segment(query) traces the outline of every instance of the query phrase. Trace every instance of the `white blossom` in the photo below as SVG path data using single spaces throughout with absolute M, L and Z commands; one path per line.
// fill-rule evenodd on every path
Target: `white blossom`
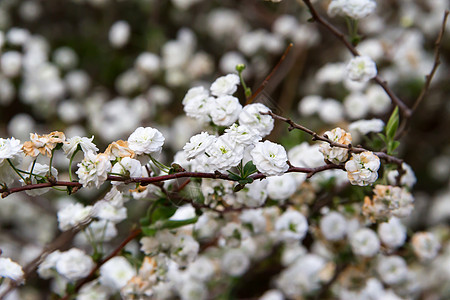
M 258 131 L 257 130 L 253 130 L 252 127 L 245 125 L 239 125 L 235 123 L 234 124 L 229 127 L 230 128 L 225 129 L 225 133 L 229 138 L 231 140 L 238 144 L 241 144 L 245 146 L 251 145 L 261 140 L 261 136 L 260 136 Z
M 114 223 L 118 223 L 127 218 L 127 211 L 126 207 L 120 206 L 115 206 L 111 203 L 110 202 L 105 200 L 101 200 L 101 201 L 96 202 L 92 209 L 92 214 L 96 217 L 102 220 L 106 220 Z
M 412 244 L 414 252 L 420 259 L 425 261 L 433 259 L 437 255 L 439 250 L 441 246 L 440 243 L 433 233 L 429 232 L 418 232 L 413 235 L 412 240 Z
M 4 277 L 9 278 L 20 283 L 24 280 L 24 273 L 21 266 L 17 263 L 13 261 L 9 258 L 0 257 L 0 278 Z
M 117 256 L 104 263 L 100 268 L 100 275 L 99 279 L 101 283 L 105 286 L 109 288 L 113 291 L 117 291 L 124 287 L 131 278 L 136 275 L 136 271 L 126 258 L 121 256 Z
M 404 244 L 406 239 L 406 227 L 402 224 L 398 218 L 393 217 L 387 222 L 381 223 L 378 227 L 378 234 L 382 243 L 388 247 L 392 249 L 398 248 Z
M 370 229 L 366 228 L 361 228 L 351 235 L 350 240 L 350 244 L 353 251 L 356 255 L 367 257 L 371 257 L 378 253 L 380 246 L 380 242 L 375 232 Z
M 375 63 L 370 57 L 364 56 L 358 56 L 353 58 L 352 58 L 346 67 L 346 70 L 349 78 L 354 81 L 366 82 L 373 78 L 377 75 L 377 68 Z
M 92 214 L 92 206 L 85 206 L 80 203 L 71 203 L 62 209 L 58 211 L 57 215 L 59 226 L 60 231 L 66 231 L 70 229 L 88 221 Z
M 180 265 L 185 266 L 193 262 L 197 256 L 200 246 L 198 242 L 190 235 L 181 234 L 177 236 L 173 241 L 171 250 L 172 254 L 172 258 Z
M 222 135 L 213 142 L 206 150 L 206 152 L 209 156 L 208 161 L 212 166 L 215 170 L 222 171 L 230 170 L 229 169 L 238 165 L 242 159 L 244 154 L 244 149 L 243 145 L 238 144 L 233 141 L 226 135 Z
M 7 51 L 2 54 L 0 60 L 1 70 L 4 75 L 8 77 L 14 77 L 18 76 L 21 70 L 22 66 L 22 54 L 17 51 Z
M 366 151 L 361 153 L 356 154 L 352 153 L 352 158 L 346 162 L 345 167 L 347 174 L 350 183 L 354 185 L 365 186 L 375 182 L 378 177 L 378 173 L 377 172 L 380 166 L 380 159 L 370 151 Z
M 77 149 L 79 145 L 84 154 L 91 152 L 95 153 L 99 150 L 96 145 L 92 142 L 94 138 L 94 136 L 91 137 L 91 138 L 75 136 L 74 137 L 67 139 L 62 148 L 68 158 L 70 158 Z
M 85 187 L 90 187 L 95 185 L 98 189 L 102 183 L 106 181 L 108 173 L 111 169 L 111 164 L 108 155 L 104 154 L 96 154 L 92 152 L 87 152 L 82 162 L 77 165 L 79 170 L 75 171 L 79 178 L 79 182 Z
M 240 276 L 244 274 L 250 266 L 250 258 L 242 250 L 238 249 L 232 249 L 226 251 L 224 256 L 222 260 L 222 267 L 224 271 L 228 274 L 232 276 Z
M 402 169 L 404 172 L 400 178 L 400 184 L 404 186 L 406 186 L 411 189 L 415 184 L 417 181 L 415 174 L 411 166 L 404 162 L 403 164 L 402 162 Z M 394 185 L 397 183 L 398 171 L 399 170 L 393 170 L 389 171 L 387 176 L 390 184 Z
M 33 169 L 33 176 L 30 176 L 31 180 L 31 184 L 35 184 L 41 182 L 43 178 L 47 176 L 49 170 L 49 166 L 45 164 L 35 163 L 31 163 L 26 171 L 31 172 L 31 169 Z M 34 196 L 41 195 L 48 192 L 51 188 L 40 188 L 42 189 L 27 190 L 25 191 L 27 195 Z M 52 167 L 51 170 L 51 174 L 55 179 L 56 181 L 58 178 L 58 172 L 56 168 Z M 21 179 L 20 180 L 20 181 L 22 185 L 28 184 Z M 29 178 L 29 175 L 25 176 Z
M 121 20 L 122 21 L 116 21 L 111 27 L 109 33 L 109 41 L 113 47 L 117 48 L 121 48 L 123 47 L 128 43 L 130 35 L 131 29 L 129 24 L 125 21 Z
M 214 124 L 221 126 L 228 126 L 234 123 L 238 118 L 242 110 L 242 107 L 237 98 L 229 95 L 222 95 L 214 100 L 214 104 L 211 105 L 210 110 L 210 115 L 212 120 Z
M 7 139 L 0 138 L 0 164 L 2 164 L 3 163 L 5 159 L 12 159 L 18 156 L 22 153 L 22 146 L 21 141 L 12 137 Z
M 142 52 L 137 58 L 135 62 L 135 67 L 139 70 L 149 75 L 152 75 L 158 72 L 161 66 L 161 62 L 159 56 L 153 53 L 147 52 Z
M 394 255 L 395 256 L 383 256 L 379 258 L 377 266 L 377 270 L 379 275 L 383 282 L 387 284 L 392 285 L 398 284 L 406 280 L 409 271 L 405 261 L 402 257 Z
M 234 74 L 228 74 L 228 75 L 220 77 L 215 80 L 211 86 L 210 90 L 212 95 L 219 96 L 231 95 L 235 93 L 237 89 L 237 85 L 239 84 L 240 80 L 238 75 Z
M 301 99 L 298 105 L 298 110 L 301 115 L 306 116 L 310 116 L 316 113 L 321 110 L 322 97 L 318 95 L 310 95 Z
M 159 130 L 149 127 L 139 127 L 129 136 L 128 141 L 129 148 L 134 151 L 137 155 L 146 154 L 159 153 L 162 149 L 165 139 L 161 132 Z
M 350 17 L 354 19 L 361 19 L 373 13 L 376 8 L 376 2 L 373 0 L 332 0 L 328 7 L 328 14 L 332 17 L 337 15 Z
M 55 267 L 57 272 L 72 282 L 85 277 L 90 273 L 95 264 L 92 258 L 83 251 L 77 248 L 73 248 L 65 252 L 61 252 L 56 263 Z
M 324 142 L 320 144 L 319 151 L 323 154 L 325 159 L 335 164 L 339 164 L 343 162 L 347 159 L 348 155 L 348 149 L 340 147 L 330 146 L 330 143 Z M 338 127 L 330 131 L 325 131 L 324 136 L 328 137 L 331 141 L 345 145 L 351 144 L 352 138 L 351 134 L 342 129 Z
M 246 125 L 253 130 L 257 131 L 261 137 L 268 135 L 272 130 L 274 126 L 274 122 L 273 118 L 269 115 L 261 115 L 260 112 L 267 112 L 272 111 L 264 105 L 260 103 L 250 104 L 245 106 L 241 112 L 239 116 L 239 125 Z
M 285 173 L 289 168 L 287 161 L 287 155 L 286 151 L 283 146 L 274 143 L 269 141 L 265 141 L 256 143 L 255 147 L 250 153 L 254 164 L 258 170 L 262 173 L 268 176 L 281 175 Z
M 345 218 L 340 212 L 333 211 L 323 216 L 320 220 L 320 228 L 322 233 L 326 239 L 332 241 L 336 241 L 344 238 L 347 232 L 347 222 Z
M 269 197 L 274 200 L 278 200 L 282 203 L 294 194 L 297 188 L 297 183 L 294 174 L 289 173 L 279 176 L 272 176 L 267 179 L 267 192 Z
M 293 210 L 288 210 L 281 215 L 277 220 L 275 224 L 275 229 L 279 234 L 279 238 L 282 240 L 292 241 L 293 240 L 302 240 L 305 236 L 308 229 L 308 224 L 306 219 L 304 215 L 297 211 Z
M 47 255 L 44 260 L 40 263 L 38 267 L 37 272 L 41 278 L 46 279 L 48 279 L 56 275 L 56 269 L 55 269 L 57 261 L 58 261 L 61 253 L 59 250 L 56 250 Z

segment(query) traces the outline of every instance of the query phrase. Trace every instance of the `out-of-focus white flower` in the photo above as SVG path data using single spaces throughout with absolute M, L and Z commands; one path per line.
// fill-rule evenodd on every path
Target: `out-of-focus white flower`
M 412 244 L 414 252 L 421 260 L 430 260 L 436 257 L 441 246 L 439 242 L 433 233 L 429 232 L 418 232 L 413 235 L 412 240 Z
M 343 120 L 344 114 L 343 106 L 342 105 L 339 101 L 332 99 L 326 99 L 322 101 L 320 109 L 318 111 L 319 116 L 322 121 L 328 124 L 335 124 Z
M 160 70 L 161 64 L 160 57 L 153 53 L 147 52 L 142 52 L 137 58 L 135 62 L 135 67 L 139 70 L 143 72 L 148 75 L 152 75 L 156 73 Z
M 322 97 L 317 95 L 310 95 L 303 98 L 302 98 L 298 105 L 298 109 L 299 113 L 305 116 L 310 116 L 316 113 L 320 110 L 321 107 Z
M 371 85 L 366 91 L 365 95 L 370 107 L 371 111 L 376 114 L 381 114 L 387 112 L 387 111 L 391 105 L 391 101 L 389 97 L 384 90 L 380 86 L 376 85 Z
M 297 183 L 294 174 L 289 173 L 279 176 L 272 176 L 266 179 L 268 183 L 267 186 L 267 192 L 269 197 L 274 200 L 278 200 L 282 203 L 294 194 L 297 188 Z
M 376 2 L 372 0 L 332 0 L 328 7 L 328 14 L 332 17 L 337 15 L 342 16 L 346 16 L 350 17 L 354 19 L 361 19 L 368 16 L 375 11 L 376 7 Z
M 368 101 L 364 95 L 357 92 L 348 95 L 344 100 L 344 105 L 345 111 L 349 118 L 352 119 L 360 119 L 366 116 L 370 109 Z
M 120 206 L 116 206 L 111 203 L 110 202 L 105 200 L 101 200 L 101 201 L 96 202 L 92 209 L 92 214 L 96 217 L 102 220 L 106 220 L 114 223 L 118 223 L 126 219 L 127 215 L 127 211 L 126 207 Z
M 14 27 L 10 29 L 9 30 L 6 35 L 6 39 L 8 43 L 17 46 L 22 46 L 26 44 L 29 40 L 31 36 L 29 31 L 28 30 L 23 28 Z
M 216 137 L 208 134 L 207 132 L 203 132 L 201 133 L 196 135 L 190 138 L 190 140 L 183 148 L 183 149 L 186 154 L 187 159 L 190 160 L 201 154 L 203 154 L 208 147 L 215 141 Z
M 84 96 L 88 92 L 91 82 L 91 80 L 87 72 L 86 72 L 82 70 L 73 70 L 69 72 L 68 72 L 66 76 L 65 75 L 65 80 L 68 91 L 75 97 L 80 97 Z
M 308 224 L 306 219 L 304 215 L 297 211 L 293 210 L 288 210 L 281 215 L 277 220 L 275 224 L 275 229 L 279 234 L 280 239 L 290 241 L 297 240 L 302 240 L 305 236 L 308 228 Z
M 63 276 L 68 280 L 72 282 L 85 277 L 90 273 L 95 264 L 92 258 L 83 251 L 77 248 L 73 248 L 65 252 L 61 252 L 59 256 L 55 266 L 57 272 Z
M 111 27 L 109 33 L 109 40 L 112 46 L 116 48 L 121 48 L 127 44 L 129 40 L 130 36 L 131 29 L 129 24 L 125 21 L 121 20 L 122 21 L 116 21 Z
M 406 228 L 397 217 L 391 217 L 388 222 L 384 222 L 379 225 L 378 230 L 378 234 L 383 244 L 392 249 L 398 248 L 404 244 L 406 239 Z
M 9 278 L 20 283 L 21 282 L 23 281 L 24 273 L 21 266 L 17 263 L 8 258 L 1 257 L 0 260 L 0 278 L 5 278 L 3 277 Z
M 111 169 L 111 163 L 107 154 L 96 154 L 92 152 L 87 152 L 82 162 L 77 165 L 79 170 L 75 171 L 79 178 L 79 182 L 85 187 L 90 187 L 95 185 L 97 188 L 106 181 L 108 173 Z
M 357 255 L 367 257 L 371 257 L 378 253 L 380 246 L 380 242 L 376 234 L 371 229 L 365 228 L 361 228 L 351 235 L 350 240 L 351 247 L 353 252 Z
M 353 122 L 349 125 L 349 131 L 353 133 L 354 132 L 361 135 L 365 135 L 371 132 L 381 132 L 384 128 L 385 125 L 383 121 L 379 119 L 372 119 L 370 120 L 360 120 Z
M 380 277 L 385 283 L 391 285 L 395 285 L 400 283 L 406 280 L 409 271 L 405 261 L 402 257 L 393 255 L 395 256 L 383 256 L 379 258 L 377 266 L 377 270 Z
M 191 277 L 204 282 L 208 280 L 214 275 L 216 267 L 215 266 L 212 260 L 206 257 L 206 256 L 202 256 L 197 258 L 194 262 L 189 265 L 187 269 L 187 272 Z
M 319 69 L 315 77 L 318 82 L 321 83 L 330 83 L 335 84 L 341 82 L 345 77 L 345 64 L 343 63 L 328 63 Z
M 78 63 L 78 57 L 76 53 L 72 48 L 68 47 L 61 47 L 57 49 L 56 49 L 53 54 L 53 59 L 56 64 L 64 70 L 68 70 L 74 68 Z
M 358 154 L 352 154 L 352 158 L 345 164 L 345 170 L 346 168 L 348 178 L 351 184 L 355 185 L 364 186 L 368 185 L 376 181 L 378 177 L 378 173 L 377 172 L 380 166 L 380 159 L 370 151 L 366 151 Z
M 267 180 L 260 181 L 255 181 L 251 184 L 247 184 L 242 190 L 235 194 L 237 198 L 236 201 L 248 207 L 257 207 L 263 205 L 266 200 L 268 195 L 267 192 Z
M 357 81 L 364 82 L 368 81 L 373 78 L 377 75 L 377 68 L 375 63 L 370 57 L 364 56 L 358 56 L 351 59 L 349 63 L 347 64 L 346 69 L 348 76 L 351 80 Z
M 261 115 L 260 112 L 267 112 L 272 111 L 264 105 L 260 103 L 256 103 L 254 104 L 250 104 L 245 106 L 239 116 L 239 125 L 246 125 L 253 130 L 258 131 L 260 136 L 263 137 L 269 134 L 272 130 L 274 126 L 274 122 L 273 118 L 269 115 Z
M 345 218 L 340 212 L 332 211 L 321 218 L 320 223 L 320 228 L 322 233 L 327 240 L 334 241 L 338 240 L 343 239 L 347 231 L 347 222 Z
M 339 164 L 347 160 L 348 154 L 348 149 L 339 147 L 332 147 L 328 142 L 324 142 L 320 144 L 319 151 L 323 154 L 325 159 L 335 164 Z M 352 140 L 351 134 L 342 129 L 338 127 L 330 131 L 325 131 L 324 135 L 334 142 L 341 143 L 339 144 L 347 145 L 351 144 Z
M 406 164 L 407 163 L 402 163 L 402 169 L 406 172 L 401 176 L 400 180 L 400 184 L 404 186 L 406 186 L 411 189 L 415 184 L 417 181 L 415 174 L 410 165 Z M 398 170 L 392 170 L 390 171 L 389 171 L 387 176 L 390 184 L 395 185 L 397 182 Z
M 212 120 L 214 124 L 221 126 L 228 126 L 234 123 L 238 118 L 242 110 L 242 107 L 237 98 L 232 96 L 227 95 L 223 95 L 215 99 L 214 104 L 211 105 L 210 110 L 210 115 Z
M 14 77 L 18 76 L 21 70 L 22 64 L 22 55 L 17 51 L 6 51 L 8 52 L 4 52 L 1 56 L 0 63 L 1 69 L 4 75 L 8 77 Z
M 180 299 L 183 300 L 203 299 L 207 299 L 208 293 L 207 287 L 206 287 L 205 283 L 201 282 L 197 281 L 199 280 L 188 279 L 182 283 L 180 290 L 179 288 Z M 181 0 L 177 0 L 175 1 L 179 1 Z M 195 0 L 198 1 L 200 0 Z
M 401 218 L 410 215 L 414 207 L 413 205 L 414 199 L 411 194 L 406 189 L 394 186 L 376 185 L 374 189 L 374 195 L 372 201 L 368 196 L 364 199 L 363 214 L 375 221 L 376 219 L 394 216 Z
M 59 226 L 60 231 L 66 231 L 87 221 L 88 221 L 91 216 L 92 212 L 92 206 L 85 206 L 80 203 L 72 203 L 62 209 L 58 211 L 57 215 Z
M 274 289 L 272 289 L 267 291 L 258 299 L 261 300 L 283 300 L 285 299 L 283 294 L 281 291 Z
M 165 139 L 161 132 L 156 129 L 149 127 L 139 127 L 129 136 L 128 140 L 129 148 L 133 150 L 137 155 L 146 154 L 159 153 L 162 149 Z
M 234 74 L 228 74 L 228 75 L 217 78 L 212 84 L 210 88 L 211 92 L 212 95 L 216 96 L 220 96 L 231 95 L 235 93 L 237 89 L 237 85 L 239 84 L 240 80 L 238 75 Z
M 104 263 L 100 268 L 100 277 L 99 279 L 101 283 L 109 288 L 114 291 L 118 291 L 119 290 L 126 285 L 129 280 L 136 275 L 136 271 L 128 261 L 127 259 L 121 256 L 117 256 Z
M 315 291 L 320 288 L 321 274 L 326 266 L 326 260 L 320 256 L 313 254 L 306 254 L 297 259 L 291 266 L 282 271 L 276 282 L 276 286 L 290 299 L 293 299 Z
M 250 225 L 252 232 L 256 233 L 261 233 L 265 231 L 266 227 L 266 220 L 261 209 L 251 209 L 247 210 L 244 210 L 240 216 L 240 219 L 244 225 L 245 224 Z
M 103 286 L 104 285 L 99 284 L 98 280 L 94 280 L 82 286 L 80 290 L 77 294 L 77 300 L 107 300 L 110 295 L 110 292 L 107 287 Z
M 15 87 L 10 79 L 6 78 L 7 77 L 0 76 L 0 105 L 6 106 L 10 104 L 14 99 L 16 95 L 16 92 Z
M 88 152 L 96 153 L 99 150 L 96 145 L 92 142 L 94 138 L 94 136 L 91 137 L 91 138 L 75 136 L 74 137 L 67 139 L 65 144 L 64 144 L 62 148 L 68 158 L 70 158 L 77 149 L 79 146 L 85 155 Z
M 225 53 L 220 59 L 219 66 L 220 70 L 224 73 L 231 73 L 236 71 L 236 66 L 240 64 L 246 65 L 247 67 L 248 63 L 247 62 L 241 53 L 233 51 Z M 246 69 L 243 73 L 244 78 L 249 74 L 249 70 Z
M 5 159 L 13 159 L 22 153 L 22 145 L 20 141 L 21 140 L 16 139 L 13 137 L 6 139 L 0 138 L 0 164 L 2 164 L 3 163 Z
M 41 278 L 46 279 L 48 279 L 56 275 L 56 272 L 55 267 L 61 253 L 59 250 L 56 250 L 51 253 L 45 257 L 45 259 L 40 263 L 38 267 L 37 272 Z
M 250 152 L 253 162 L 258 170 L 262 173 L 268 176 L 281 175 L 285 173 L 289 168 L 287 161 L 287 155 L 286 151 L 283 146 L 274 143 L 269 141 L 262 142 L 255 143 L 255 148 Z
M 172 257 L 178 264 L 182 266 L 186 266 L 193 262 L 197 256 L 200 247 L 198 242 L 190 235 L 181 234 L 176 236 L 172 243 L 171 247 Z
M 222 267 L 224 271 L 228 274 L 232 276 L 241 276 L 246 272 L 250 265 L 250 258 L 242 250 L 238 249 L 232 249 L 226 251 L 223 257 L 222 262 Z

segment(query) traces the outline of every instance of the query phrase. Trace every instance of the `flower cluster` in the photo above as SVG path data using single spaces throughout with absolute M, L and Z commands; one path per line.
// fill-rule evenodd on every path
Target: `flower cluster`
M 378 170 L 380 166 L 380 159 L 376 155 L 369 151 L 368 151 L 357 154 L 352 153 L 352 156 L 348 162 L 346 162 L 345 167 L 347 174 L 349 180 L 351 184 L 356 185 L 365 186 L 374 183 L 378 177 Z
M 338 164 L 346 161 L 348 157 L 348 149 L 340 147 L 333 147 L 328 143 L 325 142 L 320 145 L 320 151 L 324 156 L 325 159 L 335 164 Z M 350 145 L 352 141 L 352 137 L 350 133 L 348 133 L 344 130 L 338 127 L 330 131 L 325 131 L 324 136 L 328 137 L 331 141 L 336 142 L 343 145 Z

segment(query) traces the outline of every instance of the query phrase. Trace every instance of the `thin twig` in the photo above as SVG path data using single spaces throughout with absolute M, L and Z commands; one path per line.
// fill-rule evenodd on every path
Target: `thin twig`
M 434 63 L 432 68 L 429 74 L 425 76 L 426 81 L 422 89 L 420 94 L 416 100 L 412 108 L 413 113 L 414 112 L 423 100 L 425 96 L 425 95 L 429 89 L 431 82 L 441 62 L 440 59 L 440 48 L 442 39 L 444 34 L 447 21 L 449 13 L 449 10 L 446 10 L 443 19 L 441 28 L 437 38 L 435 42 L 434 57 Z
M 351 152 L 355 153 L 359 153 L 367 151 L 371 151 L 361 147 L 355 147 L 351 145 L 347 145 L 335 142 L 331 140 L 324 136 L 318 134 L 312 130 L 294 122 L 291 119 L 280 116 L 269 111 L 270 112 L 260 112 L 260 114 L 273 116 L 271 118 L 277 119 L 286 123 L 290 125 L 288 129 L 290 131 L 294 129 L 298 129 L 307 133 L 311 135 L 313 141 L 322 141 L 330 144 L 330 146 L 338 147 L 347 149 Z M 383 152 L 373 152 L 374 154 L 388 162 L 393 163 L 401 167 L 403 160 L 387 154 Z M 297 172 L 302 172 L 301 170 Z
M 338 29 L 318 14 L 314 7 L 309 0 L 302 0 L 309 9 L 313 19 L 323 26 L 339 39 L 351 53 L 354 56 L 358 56 L 360 55 L 356 48 L 347 40 L 345 35 Z M 405 118 L 409 118 L 412 113 L 411 109 L 399 98 L 395 94 L 381 77 L 377 75 L 374 79 L 376 83 L 382 87 L 388 95 L 394 104 L 398 106 L 402 114 Z

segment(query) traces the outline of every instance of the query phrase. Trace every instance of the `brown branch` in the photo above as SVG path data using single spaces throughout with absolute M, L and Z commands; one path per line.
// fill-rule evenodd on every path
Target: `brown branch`
M 313 141 L 322 141 L 330 144 L 330 146 L 338 147 L 347 149 L 351 152 L 355 153 L 359 153 L 367 151 L 371 151 L 361 147 L 355 147 L 350 144 L 350 145 L 341 144 L 333 141 L 324 136 L 318 134 L 312 130 L 294 122 L 291 119 L 280 116 L 269 111 L 270 112 L 260 112 L 260 114 L 273 116 L 271 118 L 277 119 L 286 123 L 290 125 L 288 129 L 290 131 L 294 129 L 298 129 L 307 133 L 311 135 Z M 390 163 L 394 163 L 400 167 L 403 162 L 403 160 L 387 154 L 383 152 L 372 152 L 380 158 L 381 158 Z M 305 172 L 303 171 L 297 171 L 300 172 Z
M 412 108 L 413 113 L 414 112 L 423 100 L 425 96 L 425 95 L 429 89 L 431 82 L 441 62 L 440 59 L 440 48 L 442 39 L 444 34 L 447 21 L 449 13 L 449 10 L 446 10 L 443 19 L 441 28 L 437 38 L 435 42 L 434 57 L 434 63 L 432 68 L 429 74 L 425 76 L 426 81 L 422 89 L 420 94 L 416 100 Z
M 348 41 L 343 33 L 338 29 L 318 14 L 314 7 L 309 0 L 302 0 L 309 9 L 313 19 L 324 27 L 340 40 L 351 53 L 354 56 L 358 56 L 360 55 L 356 48 Z M 405 118 L 409 118 L 412 113 L 411 109 L 407 107 L 405 103 L 399 98 L 395 94 L 389 87 L 385 81 L 381 77 L 377 75 L 374 79 L 377 84 L 381 86 L 390 98 L 394 104 L 398 106 L 402 114 Z

